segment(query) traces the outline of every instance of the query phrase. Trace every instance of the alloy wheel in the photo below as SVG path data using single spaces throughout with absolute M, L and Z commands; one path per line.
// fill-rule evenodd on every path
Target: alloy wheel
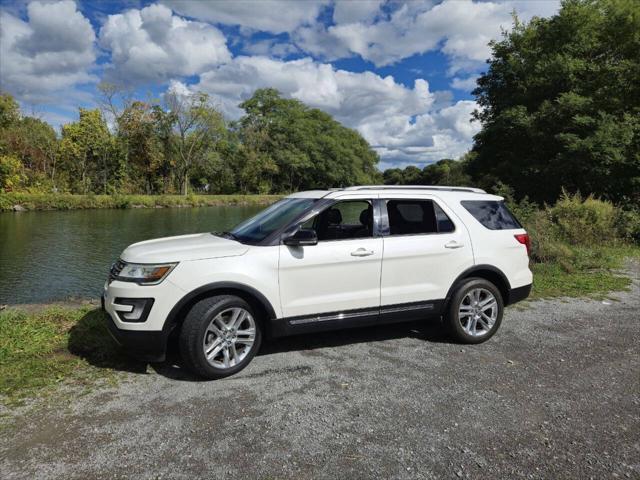
M 498 317 L 498 303 L 495 297 L 489 290 L 482 288 L 475 288 L 466 293 L 460 302 L 458 315 L 459 321 L 465 333 L 474 337 L 481 337 L 489 333 L 492 329 Z
M 254 344 L 256 336 L 256 326 L 255 321 L 250 312 L 240 307 L 232 307 L 219 312 L 210 322 L 205 332 L 203 340 L 203 349 L 205 357 L 210 365 L 219 369 L 226 369 L 236 366 L 247 356 Z

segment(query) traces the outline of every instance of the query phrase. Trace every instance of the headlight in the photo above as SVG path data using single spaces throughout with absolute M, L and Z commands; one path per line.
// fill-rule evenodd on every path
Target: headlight
M 146 285 L 154 285 L 160 283 L 175 267 L 178 263 L 152 264 L 137 264 L 120 261 L 113 267 L 111 272 L 113 279 L 121 281 L 134 282 Z

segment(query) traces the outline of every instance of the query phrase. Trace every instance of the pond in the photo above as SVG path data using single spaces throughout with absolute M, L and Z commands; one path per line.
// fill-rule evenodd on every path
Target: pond
M 265 207 L 259 206 L 221 206 L 215 207 L 113 210 L 90 210 L 0 213 L 0 304 L 46 303 L 71 298 L 97 298 L 100 294 L 111 264 L 128 244 L 152 238 L 192 233 L 227 230 Z

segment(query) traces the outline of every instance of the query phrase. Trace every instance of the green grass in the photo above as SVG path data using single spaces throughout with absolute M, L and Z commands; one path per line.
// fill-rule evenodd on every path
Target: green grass
M 62 194 L 0 193 L 0 211 L 12 211 L 16 204 L 28 210 L 62 210 L 85 209 L 115 209 L 138 208 L 180 207 L 235 205 L 268 205 L 282 197 L 278 195 L 190 195 L 185 196 L 177 195 L 84 195 Z
M 533 289 L 530 299 L 536 299 L 560 297 L 579 297 L 583 296 L 600 298 L 613 291 L 619 291 L 627 289 L 631 283 L 631 278 L 618 271 L 623 267 L 625 258 L 632 257 L 640 258 L 640 246 L 617 246 L 616 247 L 586 248 L 575 249 L 571 263 L 558 262 L 548 263 L 534 263 L 531 267 L 534 277 Z
M 113 379 L 115 370 L 131 370 L 131 361 L 127 359 L 109 336 L 104 323 L 103 311 L 93 308 L 69 308 L 55 307 L 36 313 L 31 313 L 16 309 L 10 309 L 0 313 L 0 400 L 9 405 L 18 403 L 25 397 L 46 395 L 52 391 L 52 387 L 61 382 L 89 386 L 99 379 Z

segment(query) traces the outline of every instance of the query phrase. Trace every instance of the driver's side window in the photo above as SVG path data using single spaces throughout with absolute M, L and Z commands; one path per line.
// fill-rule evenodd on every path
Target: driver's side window
M 367 200 L 349 200 L 335 203 L 330 207 L 305 222 L 301 227 L 315 230 L 319 241 L 338 240 L 373 237 L 373 206 L 371 202 Z

